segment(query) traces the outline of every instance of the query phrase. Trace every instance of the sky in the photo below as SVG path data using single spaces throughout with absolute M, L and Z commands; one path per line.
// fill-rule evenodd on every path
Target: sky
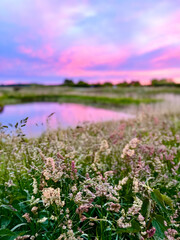
M 108 0 L 110 1 L 101 0 L 0 0 L 0 84 L 27 83 L 52 84 L 57 84 L 62 83 L 65 78 L 72 79 L 75 81 L 82 80 L 89 82 L 89 83 L 106 82 L 118 83 L 123 81 L 138 80 L 145 84 L 154 78 L 170 78 L 180 83 L 180 0 Z

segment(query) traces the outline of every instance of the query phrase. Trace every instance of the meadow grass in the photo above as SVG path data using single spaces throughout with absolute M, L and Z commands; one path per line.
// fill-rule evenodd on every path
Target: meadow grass
M 14 136 L 6 134 L 6 128 L 1 126 L 0 141 L 0 239 L 5 240 L 35 239 L 39 240 L 82 239 L 115 240 L 124 239 L 153 239 L 157 240 L 164 239 L 180 239 L 179 230 L 179 219 L 178 210 L 179 206 L 180 146 L 180 116 L 167 114 L 153 116 L 142 112 L 136 119 L 131 120 L 84 125 L 75 129 L 59 130 L 53 131 L 49 130 L 39 138 L 27 140 L 19 128 Z M 21 121 L 21 125 L 26 124 L 27 119 Z
M 57 94 L 52 93 L 54 94 L 49 93 L 43 94 L 16 94 L 8 93 L 10 94 L 5 94 L 2 96 L 0 98 L 1 105 L 9 104 L 13 104 L 29 102 L 38 102 L 42 101 L 47 102 L 47 101 L 56 102 L 66 102 L 75 103 L 92 104 L 96 105 L 105 106 L 120 107 L 126 105 L 134 104 L 138 105 L 142 103 L 148 104 L 149 103 L 155 103 L 159 101 L 161 101 L 160 100 L 149 98 L 142 98 L 122 97 L 114 97 L 90 95 L 86 95 L 68 94 L 61 94 L 63 93 Z
M 0 105 L 15 104 L 25 102 L 43 101 L 66 102 L 80 103 L 87 104 L 91 104 L 100 106 L 105 107 L 119 107 L 130 104 L 153 103 L 161 100 L 156 97 L 161 94 L 162 98 L 164 94 L 180 94 L 180 87 L 150 87 L 146 86 L 136 87 L 120 87 L 114 88 L 110 87 L 88 88 L 81 88 L 58 86 L 32 86 L 27 87 L 21 87 L 17 90 L 12 87 L 8 87 L 0 88 Z

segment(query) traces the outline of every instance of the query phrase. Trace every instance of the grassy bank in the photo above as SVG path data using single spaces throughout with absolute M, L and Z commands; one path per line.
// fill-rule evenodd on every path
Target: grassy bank
M 121 122 L 92 124 L 81 128 L 55 131 L 48 132 L 40 138 L 27 140 L 18 131 L 17 136 L 10 136 L 5 133 L 5 129 L 1 129 L 0 138 L 0 239 L 7 240 L 34 239 L 38 240 L 83 239 L 89 240 L 93 239 L 104 240 L 130 239 L 135 240 L 152 239 L 156 240 L 167 239 L 178 239 L 179 221 L 178 211 L 179 203 L 179 184 L 180 134 L 180 115 L 170 116 L 166 115 L 156 116 L 142 114 L 138 119 Z
M 70 94 L 36 94 L 38 95 L 32 94 L 4 94 L 4 95 L 0 97 L 0 101 L 2 105 L 29 102 L 47 101 L 58 102 L 70 102 L 74 103 L 93 104 L 103 106 L 110 106 L 117 107 L 131 104 L 152 103 L 159 101 L 159 100 L 149 98 L 145 98 L 139 99 L 141 98 L 123 97 L 116 97 L 98 96 Z

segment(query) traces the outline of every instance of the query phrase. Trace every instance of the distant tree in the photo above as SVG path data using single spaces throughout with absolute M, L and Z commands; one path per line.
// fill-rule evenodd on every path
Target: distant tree
M 153 86 L 157 86 L 158 84 L 158 80 L 156 79 L 152 79 L 151 82 L 152 87 Z
M 118 83 L 117 86 L 120 87 L 128 87 L 129 85 L 125 80 L 124 82 Z
M 160 80 L 156 79 L 152 79 L 151 81 L 151 85 L 154 86 L 173 86 L 176 84 L 172 81 L 174 80 L 163 78 L 165 79 L 158 79 Z
M 104 82 L 106 83 L 102 84 L 102 87 L 112 87 L 114 85 L 110 82 Z
M 133 81 L 129 84 L 132 86 L 138 87 L 141 86 L 140 82 L 138 81 Z
M 91 86 L 87 83 L 81 80 L 74 86 L 79 87 L 89 87 Z
M 72 87 L 76 85 L 74 83 L 73 80 L 69 79 L 65 79 L 63 85 L 65 86 Z

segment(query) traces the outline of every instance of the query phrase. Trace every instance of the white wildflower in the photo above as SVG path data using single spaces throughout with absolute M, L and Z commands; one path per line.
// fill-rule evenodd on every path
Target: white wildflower
M 37 181 L 34 177 L 33 180 L 33 194 L 37 194 L 38 190 L 37 183 Z
M 42 191 L 43 195 L 42 196 L 43 203 L 45 206 L 49 206 L 53 204 L 54 203 L 58 206 L 64 206 L 64 202 L 61 201 L 60 192 L 60 188 L 56 188 L 56 189 L 50 187 L 48 188 L 44 188 Z
M 117 225 L 121 228 L 126 228 L 131 227 L 131 223 L 125 222 L 125 218 L 124 217 L 120 217 L 117 221 Z
M 43 223 L 49 218 L 46 217 L 44 217 L 40 219 L 36 222 Z
M 133 192 L 135 193 L 139 192 L 139 183 L 138 179 L 134 177 L 133 180 L 133 185 L 132 189 L 133 187 Z
M 127 183 L 128 179 L 128 177 L 127 177 L 123 178 L 123 179 L 119 181 L 118 186 L 116 186 L 116 190 L 121 190 L 123 185 L 125 185 Z

